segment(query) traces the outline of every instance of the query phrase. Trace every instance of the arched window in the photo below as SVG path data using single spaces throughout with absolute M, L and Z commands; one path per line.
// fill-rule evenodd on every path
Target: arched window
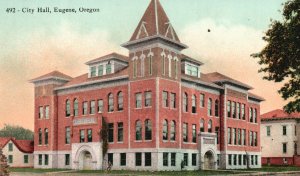
M 192 113 L 196 113 L 196 95 L 193 95 L 192 98 Z
M 150 56 L 149 59 L 149 75 L 152 75 L 153 59 L 153 56 Z
M 123 94 L 124 93 L 120 92 L 118 94 L 118 111 L 122 111 L 123 109 Z
M 47 127 L 44 131 L 44 141 L 45 145 L 48 145 L 48 131 Z
M 140 120 L 139 120 L 137 121 L 136 122 L 136 139 L 137 141 L 142 140 L 142 125 Z
M 219 117 L 219 101 L 217 100 L 215 100 L 215 116 L 218 117 Z
M 204 132 L 205 131 L 204 124 L 205 123 L 204 119 L 201 119 L 200 122 L 200 132 Z
M 170 140 L 172 141 L 175 141 L 176 139 L 176 123 L 174 120 L 172 121 L 171 122 L 170 136 Z
M 69 117 L 71 115 L 70 106 L 70 100 L 66 100 L 66 117 Z
M 74 109 L 73 107 L 74 111 L 74 116 L 78 116 L 78 101 L 76 98 L 74 101 Z
M 38 144 L 41 145 L 42 145 L 42 131 L 41 127 L 38 131 Z
M 113 112 L 114 110 L 114 100 L 113 95 L 111 92 L 108 96 L 108 112 Z
M 169 121 L 165 120 L 163 122 L 163 140 L 168 140 L 168 122 Z
M 166 63 L 165 55 L 163 55 L 162 58 L 162 74 L 165 75 L 165 63 L 166 65 L 165 61 Z
M 187 93 L 184 93 L 183 98 L 183 110 L 184 112 L 188 112 L 188 97 Z
M 133 77 L 136 78 L 137 76 L 137 59 L 134 59 L 133 62 Z
M 211 133 L 212 133 L 212 120 L 209 120 L 208 125 L 208 132 Z
M 208 116 L 212 116 L 212 100 L 213 99 L 209 98 L 208 103 Z
M 147 119 L 145 122 L 145 140 L 152 140 L 152 125 L 151 120 Z

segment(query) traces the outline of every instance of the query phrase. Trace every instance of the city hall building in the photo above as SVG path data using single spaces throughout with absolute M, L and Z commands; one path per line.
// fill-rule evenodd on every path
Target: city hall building
M 57 71 L 36 78 L 30 81 L 34 84 L 35 108 L 34 168 L 106 169 L 108 162 L 112 163 L 112 169 L 145 170 L 180 170 L 181 168 L 189 170 L 204 169 L 215 169 L 256 168 L 261 166 L 260 131 L 260 103 L 264 99 L 249 92 L 253 87 L 219 73 L 201 73 L 204 64 L 197 59 L 185 55 L 180 52 L 188 47 L 180 41 L 166 14 L 158 0 L 151 0 L 150 4 L 129 41 L 121 46 L 129 49 L 129 55 L 125 56 L 115 53 L 100 57 L 86 62 L 87 68 L 87 73 L 74 78 Z M 103 132 L 107 133 L 107 139 L 102 140 Z M 101 130 L 106 123 L 107 130 Z M 105 148 L 106 140 L 108 144 L 106 153 Z

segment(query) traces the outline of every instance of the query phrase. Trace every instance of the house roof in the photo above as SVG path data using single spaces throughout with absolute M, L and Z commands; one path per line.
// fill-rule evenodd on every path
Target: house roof
M 212 72 L 214 73 L 209 73 L 205 75 L 212 81 L 216 83 L 229 83 L 245 88 L 249 90 L 249 89 L 253 89 L 254 88 L 250 86 L 237 80 L 233 79 L 218 72 Z
M 255 99 L 260 101 L 264 101 L 266 100 L 262 97 L 257 95 L 250 92 L 248 92 L 249 99 L 250 98 Z
M 54 71 L 49 73 L 38 77 L 30 80 L 30 82 L 34 83 L 35 82 L 43 80 L 52 79 L 59 79 L 68 81 L 72 79 L 73 78 L 65 74 L 58 71 Z
M 300 119 L 300 115 L 299 111 L 298 113 L 293 113 L 289 114 L 285 112 L 286 111 L 280 109 L 276 109 L 276 110 L 271 111 L 261 115 L 261 120 L 264 121 L 275 120 L 292 119 Z
M 88 65 L 103 61 L 114 59 L 120 60 L 127 63 L 129 60 L 130 59 L 126 56 L 113 52 L 114 53 L 111 53 L 107 55 L 97 58 L 87 62 L 86 64 Z
M 33 153 L 34 149 L 33 140 L 17 140 L 13 138 L 7 137 L 0 137 L 0 146 L 4 147 L 9 141 L 12 141 L 19 150 L 24 153 Z

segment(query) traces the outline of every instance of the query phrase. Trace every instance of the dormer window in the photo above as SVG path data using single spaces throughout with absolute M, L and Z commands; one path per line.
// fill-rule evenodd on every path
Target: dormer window
M 91 68 L 91 77 L 95 77 L 96 75 L 96 67 L 94 66 L 92 67 Z
M 98 68 L 98 76 L 103 76 L 103 65 L 99 65 Z
M 111 74 L 112 69 L 111 68 L 111 63 L 109 61 L 108 64 L 106 66 L 106 74 Z
M 190 64 L 186 64 L 186 74 L 192 76 L 196 76 L 197 78 L 198 74 L 198 70 L 199 71 L 198 67 Z

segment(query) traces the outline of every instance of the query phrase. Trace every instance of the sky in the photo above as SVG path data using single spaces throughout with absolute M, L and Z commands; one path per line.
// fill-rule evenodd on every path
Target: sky
M 0 129 L 5 124 L 17 125 L 32 129 L 34 125 L 34 113 L 33 85 L 28 80 L 50 72 L 54 70 L 58 70 L 73 77 L 75 77 L 87 72 L 89 68 L 83 63 L 112 52 L 118 52 L 127 56 L 129 51 L 119 46 L 129 40 L 150 1 L 151 0 L 72 0 L 45 0 L 41 1 L 35 0 L 1 0 L 0 5 L 0 122 Z M 274 109 L 282 108 L 285 103 L 277 92 L 283 83 L 274 83 L 262 79 L 264 74 L 258 72 L 260 66 L 257 59 L 250 58 L 250 54 L 259 52 L 266 44 L 262 39 L 269 26 L 271 19 L 280 20 L 283 0 L 243 0 L 160 0 L 167 14 L 181 41 L 190 47 L 182 52 L 205 63 L 200 70 L 204 73 L 216 71 L 246 83 L 256 89 L 250 91 L 267 99 L 261 105 L 261 114 Z M 61 8 L 96 8 L 101 11 L 97 13 L 78 13 L 71 14 L 53 13 L 49 14 L 35 13 L 22 13 L 23 8 L 36 9 L 40 7 Z M 7 8 L 16 8 L 16 13 L 7 13 Z M 207 33 L 209 28 L 211 32 Z

